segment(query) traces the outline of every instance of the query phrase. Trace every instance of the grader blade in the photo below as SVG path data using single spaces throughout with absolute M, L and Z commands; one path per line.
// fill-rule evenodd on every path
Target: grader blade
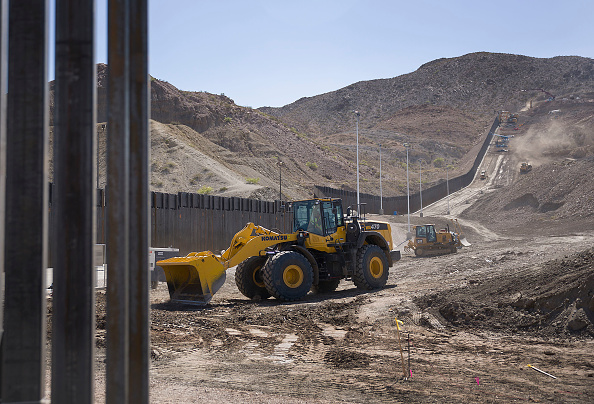
M 192 253 L 184 257 L 177 257 L 157 262 L 157 265 L 163 268 L 168 286 L 171 301 L 188 304 L 202 305 L 207 304 L 224 283 L 226 278 L 225 267 L 214 254 L 209 251 L 201 253 Z

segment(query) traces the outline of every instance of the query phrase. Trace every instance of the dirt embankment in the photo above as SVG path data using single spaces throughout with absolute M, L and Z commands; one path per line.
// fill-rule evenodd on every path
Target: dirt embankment
M 594 338 L 594 248 L 550 261 L 534 267 L 530 267 L 483 280 L 479 279 L 471 279 L 466 287 L 448 290 L 424 296 L 416 300 L 420 307 L 443 319 L 445 323 L 459 328 L 483 329 L 500 332 L 529 334 L 544 337 L 553 338 L 577 336 Z M 499 257 L 498 261 L 508 260 L 518 253 L 510 252 Z

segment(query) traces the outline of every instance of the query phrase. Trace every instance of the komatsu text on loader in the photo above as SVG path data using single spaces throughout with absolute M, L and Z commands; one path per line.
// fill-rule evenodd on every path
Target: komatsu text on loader
M 265 299 L 271 296 L 284 301 L 298 300 L 306 295 L 311 289 L 322 292 L 335 290 L 341 279 L 351 279 L 358 288 L 366 290 L 381 288 L 386 284 L 389 269 L 400 257 L 400 251 L 394 251 L 389 223 L 365 220 L 365 216 L 351 215 L 350 207 L 344 215 L 341 199 L 315 199 L 299 201 L 290 203 L 289 213 L 293 213 L 293 232 L 286 234 L 249 223 L 234 236 L 229 247 L 219 255 L 209 251 L 189 254 L 185 257 L 172 258 L 158 262 L 165 272 L 171 300 L 175 302 L 202 304 L 208 303 L 217 290 L 224 284 L 226 270 L 236 265 L 235 281 L 240 292 L 250 299 Z
M 457 221 L 451 220 L 455 231 L 451 231 L 448 224 L 447 228 L 436 231 L 434 224 L 418 225 L 413 227 L 414 236 L 405 247 L 405 251 L 414 251 L 416 256 L 441 255 L 451 253 L 456 253 L 458 248 L 465 246 L 467 247 L 471 245 L 465 238 L 462 233 L 461 227 Z

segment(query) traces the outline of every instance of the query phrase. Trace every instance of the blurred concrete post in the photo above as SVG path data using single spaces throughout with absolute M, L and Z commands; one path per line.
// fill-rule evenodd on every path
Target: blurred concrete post
M 95 161 L 96 157 L 96 70 L 94 62 L 94 1 L 58 0 L 56 4 L 56 62 L 54 140 L 54 179 L 53 206 L 55 217 L 55 224 L 52 235 L 54 250 L 52 255 L 54 263 L 53 275 L 52 388 L 52 401 L 62 403 L 94 403 L 95 315 L 95 286 L 94 249 L 96 233 Z
M 46 280 L 48 225 L 48 93 L 47 60 L 48 0 L 31 0 L 27 1 L 10 1 L 9 6 L 9 39 L 8 80 L 10 87 L 7 97 L 6 182 L 5 253 L 4 259 L 5 281 L 4 332 L 2 337 L 0 400 L 4 403 L 20 402 L 43 403 L 45 394 L 46 350 Z

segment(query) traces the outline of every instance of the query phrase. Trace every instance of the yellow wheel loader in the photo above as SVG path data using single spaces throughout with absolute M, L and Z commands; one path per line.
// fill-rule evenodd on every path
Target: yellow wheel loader
M 235 235 L 228 249 L 218 255 L 210 251 L 189 254 L 185 257 L 172 258 L 157 262 L 163 268 L 168 285 L 171 301 L 198 304 L 206 304 L 224 283 L 226 270 L 236 265 L 235 281 L 240 292 L 250 299 L 265 299 L 272 296 L 282 301 L 293 301 L 302 298 L 311 290 L 322 292 L 335 290 L 341 279 L 351 279 L 358 288 L 366 290 L 381 288 L 386 284 L 389 269 L 400 257 L 400 251 L 394 251 L 389 223 L 365 220 L 365 215 L 351 214 L 350 207 L 344 215 L 341 199 L 315 199 L 292 202 L 289 206 L 289 213 L 293 213 L 293 233 L 286 234 L 249 223 Z
M 411 239 L 405 248 L 406 252 L 413 252 L 419 257 L 433 255 L 439 255 L 452 253 L 456 253 L 458 248 L 465 246 L 467 247 L 471 245 L 462 234 L 462 230 L 457 220 L 451 220 L 455 231 L 451 231 L 448 223 L 447 228 L 436 231 L 434 224 L 430 224 L 413 226 L 414 238 Z

